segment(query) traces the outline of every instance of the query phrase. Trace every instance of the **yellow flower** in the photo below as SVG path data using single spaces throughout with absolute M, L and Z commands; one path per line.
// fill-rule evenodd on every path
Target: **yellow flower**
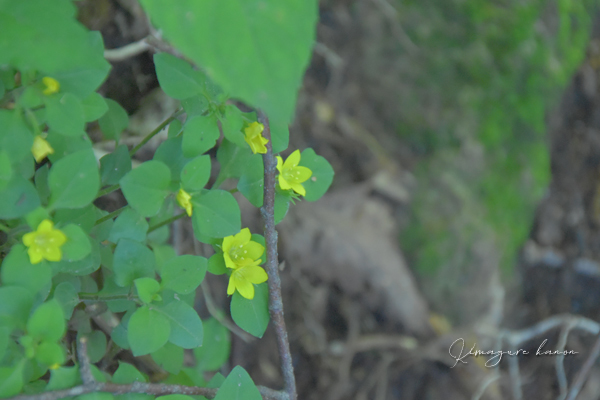
M 45 259 L 49 261 L 59 261 L 62 257 L 62 252 L 60 248 L 66 241 L 67 239 L 66 235 L 61 231 L 53 228 L 53 222 L 45 218 L 38 226 L 36 231 L 27 233 L 23 237 L 23 242 L 28 248 L 28 255 L 32 264 L 36 264 Z
M 235 235 L 226 237 L 223 239 L 222 248 L 226 267 L 234 270 L 246 266 L 258 266 L 261 262 L 260 258 L 264 252 L 264 246 L 251 240 L 251 233 L 249 229 L 245 228 Z
M 192 213 L 191 195 L 181 188 L 180 189 L 176 197 L 176 199 L 181 208 L 185 209 L 187 214 L 187 215 L 191 217 Z
M 267 154 L 267 149 L 264 145 L 268 143 L 268 139 L 265 138 L 261 135 L 264 129 L 264 125 L 257 122 L 254 122 L 244 129 L 245 139 L 254 154 L 258 153 L 263 154 Z
M 50 154 L 54 154 L 54 149 L 50 145 L 42 136 L 38 135 L 35 138 L 31 149 L 31 151 L 37 163 L 39 163 Z
M 60 90 L 60 84 L 56 79 L 49 77 L 46 77 L 42 78 L 42 80 L 43 85 L 44 83 L 45 89 L 43 90 L 43 94 L 48 95 L 50 95 L 56 93 Z
M 54 370 L 58 369 L 62 366 L 60 364 L 56 363 L 54 364 L 50 366 L 49 365 L 49 369 Z
M 246 265 L 248 266 L 243 266 L 236 269 L 231 274 L 227 290 L 227 295 L 231 295 L 235 292 L 236 288 L 242 296 L 247 299 L 254 299 L 255 290 L 253 284 L 259 284 L 265 282 L 268 278 L 268 276 L 263 268 L 255 265 Z
M 305 189 L 301 183 L 311 178 L 312 172 L 309 168 L 298 166 L 301 156 L 299 150 L 295 150 L 284 162 L 280 156 L 277 156 L 277 169 L 279 172 L 279 184 L 282 190 L 287 190 L 291 189 L 303 196 L 306 194 Z

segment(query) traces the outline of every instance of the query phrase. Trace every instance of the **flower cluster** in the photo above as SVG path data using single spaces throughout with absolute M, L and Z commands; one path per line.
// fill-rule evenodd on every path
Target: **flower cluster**
M 306 191 L 302 183 L 308 180 L 311 176 L 312 172 L 309 168 L 298 165 L 301 158 L 300 150 L 295 150 L 285 161 L 279 156 L 277 156 L 277 169 L 279 172 L 278 181 L 279 179 L 279 185 L 283 190 L 287 190 L 291 189 L 298 194 L 304 196 L 306 195 Z
M 45 218 L 38 226 L 36 231 L 28 233 L 23 236 L 23 242 L 28 248 L 28 255 L 32 264 L 36 264 L 40 262 L 44 259 L 55 262 L 61 260 L 62 256 L 61 246 L 66 242 L 67 238 L 63 232 L 53 227 L 53 222 Z
M 255 290 L 253 284 L 259 284 L 265 282 L 268 278 L 264 269 L 260 267 L 261 259 L 265 249 L 261 244 L 251 240 L 251 234 L 249 229 L 245 228 L 236 235 L 225 237 L 222 244 L 223 255 L 226 267 L 233 270 L 231 274 L 227 290 L 227 295 L 232 295 L 236 290 L 245 298 L 250 299 L 254 299 Z
M 245 140 L 249 145 L 251 149 L 254 154 L 258 153 L 263 154 L 267 154 L 267 149 L 265 145 L 269 141 L 261 135 L 264 129 L 264 125 L 257 122 L 253 122 L 244 129 Z

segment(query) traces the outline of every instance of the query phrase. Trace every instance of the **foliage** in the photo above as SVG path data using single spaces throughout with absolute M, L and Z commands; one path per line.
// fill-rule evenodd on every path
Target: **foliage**
M 75 20 L 75 8 L 70 1 L 58 0 L 49 5 L 44 0 L 0 1 L 0 173 L 0 397 L 65 388 L 81 384 L 72 339 L 86 336 L 91 362 L 115 366 L 114 374 L 91 368 L 96 380 L 120 383 L 149 380 L 139 369 L 146 361 L 137 358 L 134 365 L 114 359 L 124 348 L 136 357 L 148 355 L 165 370 L 162 382 L 220 387 L 216 398 L 256 399 L 261 397 L 249 375 L 239 365 L 225 378 L 217 373 L 228 359 L 231 334 L 214 318 L 202 320 L 194 309 L 196 292 L 207 273 L 231 275 L 251 267 L 261 271 L 265 278 L 237 278 L 231 304 L 231 316 L 241 329 L 261 338 L 269 322 L 268 290 L 263 269 L 265 239 L 242 228 L 237 191 L 258 209 L 263 205 L 264 169 L 262 154 L 270 138 L 261 136 L 266 127 L 257 122 L 256 112 L 241 112 L 231 99 L 268 113 L 273 153 L 286 151 L 297 91 L 310 56 L 317 14 L 315 1 L 230 1 L 216 3 L 185 1 L 169 3 L 141 0 L 150 18 L 186 59 L 160 52 L 153 57 L 161 89 L 184 107 L 132 150 L 119 143 L 128 125 L 128 115 L 120 104 L 95 92 L 110 72 L 100 33 L 88 31 Z M 179 254 L 167 243 L 169 224 L 176 219 L 191 217 L 195 239 L 214 247 L 212 258 Z M 323 195 L 333 180 L 333 171 L 327 161 L 307 148 L 302 154 L 302 171 L 309 170 L 315 179 L 305 183 L 301 195 L 313 202 Z M 168 135 L 151 159 L 132 169 L 132 159 L 139 148 L 168 124 Z M 224 247 L 227 239 L 246 232 L 242 250 L 255 250 L 249 264 L 224 265 L 232 250 Z M 87 122 L 98 124 L 105 142 L 114 142 L 114 150 L 97 161 L 92 141 L 85 132 Z M 111 213 L 96 206 L 96 200 L 120 187 L 128 205 Z M 297 195 L 289 186 L 277 188 L 276 217 L 279 222 Z M 184 367 L 184 349 L 192 349 L 196 359 L 195 367 Z M 117 322 L 110 328 L 92 322 L 98 318 Z M 237 189 L 225 190 L 224 181 L 237 182 Z M 111 394 L 79 396 L 83 398 L 113 398 Z M 90 307 L 98 303 L 103 314 L 96 316 Z M 159 398 L 185 400 L 190 396 L 172 395 Z M 176 203 L 186 210 L 173 216 Z M 216 146 L 216 159 L 207 153 Z M 138 394 L 129 396 L 146 399 L 152 396 Z M 205 372 L 215 376 L 209 384 Z

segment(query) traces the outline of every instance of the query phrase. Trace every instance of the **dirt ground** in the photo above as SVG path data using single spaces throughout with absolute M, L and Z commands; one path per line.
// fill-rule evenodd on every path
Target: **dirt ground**
M 517 278 L 504 283 L 495 270 L 476 279 L 485 294 L 485 307 L 465 294 L 448 293 L 454 303 L 464 304 L 464 323 L 453 325 L 433 311 L 427 293 L 404 256 L 397 237 L 410 212 L 417 181 L 412 171 L 421 156 L 397 135 L 397 109 L 410 101 L 399 96 L 410 84 L 415 66 L 411 64 L 412 44 L 395 19 L 394 11 L 385 1 L 322 1 L 316 48 L 299 96 L 296 121 L 291 128 L 290 148 L 312 147 L 332 164 L 337 175 L 330 193 L 316 203 L 300 202 L 279 227 L 284 303 L 300 399 L 312 400 L 375 399 L 453 399 L 556 398 L 562 390 L 554 356 L 505 357 L 498 368 L 487 368 L 484 356 L 452 368 L 455 361 L 448 353 L 453 342 L 460 338 L 483 349 L 509 350 L 506 343 L 497 341 L 506 329 L 525 329 L 554 315 L 569 313 L 600 319 L 600 98 L 600 34 L 595 32 L 585 59 L 549 120 L 548 142 L 551 150 L 552 183 L 538 207 L 530 234 L 518 259 Z M 174 106 L 155 91 L 157 83 L 149 53 L 116 64 L 101 92 L 121 103 L 132 115 L 131 134 L 154 128 Z M 115 48 L 145 37 L 146 33 L 134 1 L 82 1 L 80 19 L 91 28 L 101 30 L 108 48 Z M 257 383 L 275 388 L 282 387 L 273 329 L 269 328 L 263 339 L 247 342 L 235 336 L 230 365 L 243 365 Z M 571 383 L 593 345 L 594 334 L 573 328 L 563 346 L 580 354 L 564 357 L 564 376 Z M 565 335 L 557 328 L 520 342 L 519 347 L 534 354 L 544 339 L 553 350 Z M 580 399 L 600 399 L 600 369 L 596 366 Z M 189 227 L 180 226 L 174 237 L 181 251 L 194 251 Z M 218 307 L 228 310 L 228 299 L 216 293 L 225 293 L 225 282 L 217 278 L 209 280 Z M 259 215 L 242 202 L 243 224 L 258 232 L 261 228 Z M 394 58 L 398 42 L 407 55 Z M 117 196 L 106 208 L 115 208 L 121 200 Z M 199 300 L 199 312 L 208 315 L 205 305 Z M 152 157 L 151 147 L 141 158 Z

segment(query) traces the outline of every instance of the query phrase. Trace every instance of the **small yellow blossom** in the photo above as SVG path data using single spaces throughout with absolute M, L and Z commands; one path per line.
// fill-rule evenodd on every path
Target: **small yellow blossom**
M 181 187 L 176 197 L 176 199 L 181 208 L 185 209 L 187 214 L 190 218 L 192 214 L 192 210 L 191 195 L 188 193 L 182 188 Z
M 280 187 L 284 190 L 292 189 L 297 193 L 303 196 L 306 194 L 305 188 L 303 187 L 302 183 L 308 180 L 312 176 L 312 171 L 306 167 L 298 166 L 301 156 L 300 151 L 296 150 L 284 162 L 280 156 L 277 156 L 277 169 L 280 173 L 278 177 Z
M 49 261 L 59 261 L 62 257 L 62 252 L 60 248 L 66 241 L 67 239 L 66 235 L 61 231 L 53 228 L 53 222 L 45 218 L 38 226 L 36 231 L 27 233 L 23 237 L 23 242 L 28 248 L 28 255 L 32 264 L 36 264 L 45 259 Z
M 258 153 L 263 154 L 267 154 L 267 149 L 264 145 L 268 143 L 268 139 L 265 138 L 261 135 L 264 129 L 264 125 L 258 122 L 254 122 L 244 129 L 245 139 L 254 154 Z
M 236 269 L 231 274 L 227 290 L 227 295 L 231 295 L 237 290 L 245 299 L 254 299 L 255 290 L 253 284 L 259 284 L 265 282 L 268 278 L 268 276 L 263 268 L 255 265 L 246 265 L 248 266 L 243 266 Z
M 226 267 L 232 269 L 237 269 L 246 266 L 258 266 L 261 262 L 260 258 L 263 254 L 265 249 L 261 244 L 251 240 L 251 233 L 249 229 L 245 228 L 235 235 L 226 237 L 223 239 L 222 248 Z
M 31 151 L 37 163 L 39 163 L 50 154 L 54 154 L 54 150 L 51 146 L 41 135 L 37 135 L 34 139 L 33 145 L 32 146 Z
M 60 84 L 56 79 L 49 77 L 46 77 L 42 78 L 42 80 L 43 85 L 44 83 L 45 89 L 43 90 L 43 94 L 48 95 L 50 95 L 56 93 L 60 90 Z
M 62 366 L 60 364 L 56 363 L 54 364 L 50 366 L 49 365 L 49 369 L 54 370 L 58 369 Z

